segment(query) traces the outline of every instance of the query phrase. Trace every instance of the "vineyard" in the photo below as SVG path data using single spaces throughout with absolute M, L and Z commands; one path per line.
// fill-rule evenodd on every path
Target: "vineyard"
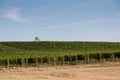
M 6 68 L 13 67 L 30 67 L 30 66 L 34 67 L 38 67 L 42 65 L 73 65 L 86 63 L 86 64 L 90 63 L 94 63 L 108 61 L 112 62 L 116 61 L 120 61 L 120 43 L 118 42 L 76 42 L 68 42 L 60 41 L 62 42 L 54 41 L 41 41 L 39 42 L 0 42 L 0 67 L 8 67 Z

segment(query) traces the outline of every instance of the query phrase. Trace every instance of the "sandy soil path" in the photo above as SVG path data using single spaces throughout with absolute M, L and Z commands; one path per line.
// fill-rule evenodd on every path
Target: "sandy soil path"
M 60 67 L 59 66 L 55 67 L 47 67 L 43 68 L 45 67 L 39 68 L 24 68 L 8 69 L 10 70 L 6 69 L 1 69 L 0 72 L 0 80 L 120 80 L 120 66 L 116 66 L 100 67 L 92 67 L 86 66 L 88 67 L 78 66 L 64 66 Z

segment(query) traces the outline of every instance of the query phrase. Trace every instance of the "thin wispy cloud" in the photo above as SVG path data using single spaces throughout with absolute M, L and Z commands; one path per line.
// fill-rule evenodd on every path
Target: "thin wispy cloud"
M 44 7 L 42 7 L 33 9 L 33 11 L 42 11 L 47 9 L 49 7 L 46 6 Z
M 104 33 L 103 35 L 111 36 L 112 35 L 120 35 L 120 32 L 110 32 L 108 33 Z
M 109 22 L 113 22 L 114 20 L 115 19 L 105 18 L 98 18 L 98 19 L 84 20 L 79 21 L 75 22 L 66 23 L 52 26 L 49 27 L 53 28 L 59 28 L 72 27 L 76 26 L 76 27 L 82 24 L 96 24 L 103 23 L 107 22 L 105 23 Z M 58 27 L 56 27 L 56 26 L 57 26 Z
M 28 20 L 21 17 L 19 11 L 20 10 L 13 9 L 11 10 L 10 10 L 3 15 L 3 18 L 9 19 L 14 21 L 21 22 L 27 22 Z
M 81 23 L 97 23 L 106 22 L 110 22 L 115 21 L 113 19 L 103 18 L 98 18 L 100 19 L 89 20 L 83 21 L 78 22 Z

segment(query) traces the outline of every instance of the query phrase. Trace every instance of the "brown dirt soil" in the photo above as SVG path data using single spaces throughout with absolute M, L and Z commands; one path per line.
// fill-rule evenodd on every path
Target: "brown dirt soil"
M 8 69 L 2 68 L 0 71 L 0 80 L 120 80 L 120 67 L 119 65 L 115 66 L 111 65 L 113 66 L 107 65 L 108 66 L 103 66 L 96 64 L 91 65 L 91 64 L 89 65 L 84 65 L 68 66 L 60 66 L 48 67 L 32 68 L 20 68 Z

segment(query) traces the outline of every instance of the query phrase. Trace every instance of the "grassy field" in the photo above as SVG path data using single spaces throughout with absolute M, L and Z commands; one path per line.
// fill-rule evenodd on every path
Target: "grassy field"
M 119 61 L 120 55 L 120 43 L 118 42 L 76 42 L 68 42 L 60 41 L 62 42 L 54 41 L 41 41 L 39 42 L 0 42 L 0 63 L 1 67 L 21 66 L 21 67 L 24 66 L 37 66 L 41 64 L 57 65 L 70 64 L 84 63 L 88 63 L 101 62 L 106 60 L 107 61 Z

